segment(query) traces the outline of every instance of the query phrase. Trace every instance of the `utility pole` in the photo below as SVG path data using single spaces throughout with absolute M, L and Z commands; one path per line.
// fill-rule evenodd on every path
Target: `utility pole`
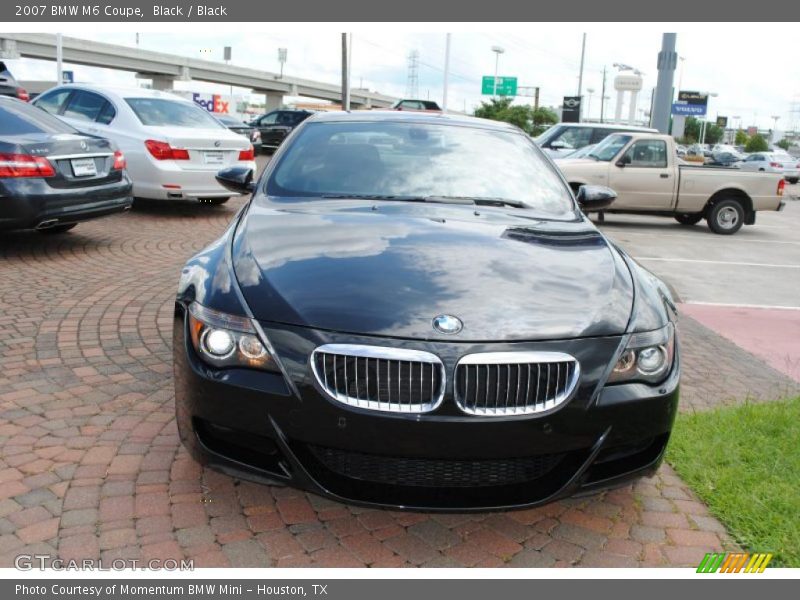
M 442 111 L 447 113 L 448 91 L 448 85 L 450 54 L 451 33 L 446 33 L 445 50 L 444 68 L 443 87 L 443 92 Z
M 604 122 L 604 113 L 606 93 L 606 68 L 604 65 L 603 72 L 601 99 L 600 124 Z
M 662 48 L 658 55 L 657 63 L 658 73 L 657 84 L 652 113 L 652 125 L 660 132 L 664 134 L 669 133 L 670 118 L 673 93 L 673 82 L 674 74 L 677 64 L 676 41 L 677 33 L 664 33 L 662 37 Z
M 534 99 L 534 111 L 538 110 L 539 106 L 539 98 L 540 90 L 539 86 L 535 86 Z
M 342 55 L 341 74 L 342 72 L 341 93 L 342 110 L 349 111 L 349 93 L 348 52 L 348 42 L 346 33 L 342 33 L 342 47 L 341 51 Z
M 579 111 L 583 113 L 583 61 L 586 56 L 586 35 L 584 32 L 583 36 L 583 40 L 581 43 L 581 70 L 578 76 L 578 96 L 581 100 L 579 107 Z M 580 114 L 578 115 L 578 121 L 582 120 Z
M 63 84 L 63 38 L 62 33 L 56 33 L 56 45 L 57 79 L 57 85 Z

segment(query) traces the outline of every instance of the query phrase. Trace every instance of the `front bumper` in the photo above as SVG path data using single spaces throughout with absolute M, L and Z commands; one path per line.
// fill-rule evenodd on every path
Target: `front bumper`
M 551 414 L 530 417 L 484 418 L 461 414 L 454 406 L 451 386 L 440 411 L 424 415 L 388 414 L 356 410 L 328 400 L 311 384 L 305 349 L 318 343 L 314 337 L 333 335 L 287 328 L 266 331 L 291 377 L 298 398 L 281 375 L 240 369 L 213 370 L 200 361 L 187 341 L 183 316 L 175 320 L 174 353 L 177 420 L 182 441 L 197 461 L 237 477 L 261 482 L 292 485 L 346 503 L 440 511 L 468 511 L 526 507 L 546 503 L 565 496 L 616 486 L 636 477 L 653 472 L 661 463 L 677 408 L 679 389 L 678 358 L 667 380 L 657 387 L 640 384 L 609 386 L 594 394 L 595 386 L 587 382 L 565 406 Z M 425 349 L 437 351 L 448 365 L 447 346 L 455 353 L 486 350 L 481 345 L 425 344 Z M 618 346 L 619 338 L 594 340 L 605 364 Z M 423 472 L 435 484 L 407 483 Z M 457 485 L 441 484 L 454 474 L 461 478 Z M 504 478 L 510 473 L 525 473 L 527 478 Z M 585 374 L 591 379 L 593 371 L 590 365 Z M 539 348 L 557 343 L 535 343 Z M 585 345 L 586 340 L 566 342 Z

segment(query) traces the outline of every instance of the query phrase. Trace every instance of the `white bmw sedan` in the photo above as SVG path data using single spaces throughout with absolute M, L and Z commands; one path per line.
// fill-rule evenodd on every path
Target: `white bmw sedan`
M 133 182 L 133 195 L 139 198 L 170 200 L 196 200 L 218 204 L 225 202 L 232 194 L 215 181 L 215 174 L 224 167 L 240 166 L 256 170 L 254 149 L 247 139 L 229 130 L 206 111 L 192 102 L 167 92 L 137 88 L 122 88 L 77 84 L 56 86 L 36 98 L 33 103 L 67 122 L 82 132 L 111 139 L 116 143 L 127 158 L 128 172 Z

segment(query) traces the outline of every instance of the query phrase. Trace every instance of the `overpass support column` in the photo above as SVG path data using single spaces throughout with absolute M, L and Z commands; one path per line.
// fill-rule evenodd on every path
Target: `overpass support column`
M 271 93 L 267 92 L 269 93 L 265 93 L 265 112 L 270 112 L 270 111 L 282 108 L 283 104 L 283 94 L 279 93 Z
M 172 90 L 175 79 L 174 77 L 167 75 L 161 75 L 149 73 L 136 73 L 136 79 L 148 79 L 152 81 L 151 87 L 156 90 L 167 91 Z
M 172 77 L 164 76 L 155 76 L 155 75 L 151 77 L 152 81 L 152 88 L 156 90 L 169 91 L 173 89 L 174 80 Z

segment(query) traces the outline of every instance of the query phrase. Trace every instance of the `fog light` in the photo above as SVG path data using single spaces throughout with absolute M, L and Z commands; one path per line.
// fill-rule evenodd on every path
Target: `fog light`
M 260 341 L 254 336 L 250 335 L 243 335 L 239 341 L 239 348 L 242 354 L 246 357 L 254 360 L 262 358 L 266 355 L 267 351 Z
M 204 347 L 208 353 L 216 357 L 223 357 L 227 356 L 234 350 L 235 344 L 233 337 L 229 332 L 219 329 L 210 329 L 206 334 L 204 338 Z
M 648 347 L 639 351 L 638 356 L 638 366 L 641 371 L 645 373 L 653 373 L 658 371 L 664 366 L 664 354 L 659 347 Z

